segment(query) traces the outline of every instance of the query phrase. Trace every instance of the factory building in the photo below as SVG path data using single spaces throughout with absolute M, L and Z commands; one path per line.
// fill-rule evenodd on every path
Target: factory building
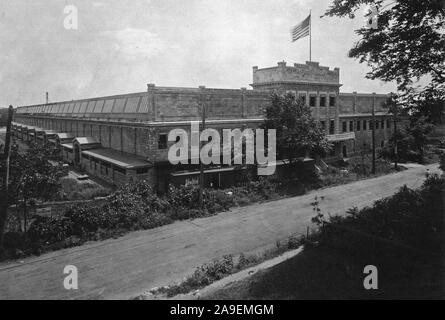
M 266 68 L 253 67 L 252 89 L 231 89 L 164 87 L 148 84 L 145 92 L 19 107 L 16 111 L 13 126 L 14 135 L 19 139 L 41 143 L 52 143 L 61 150 L 65 160 L 93 175 L 117 185 L 140 179 L 148 180 L 162 192 L 170 182 L 186 180 L 195 177 L 198 171 L 197 166 L 172 166 L 168 160 L 168 149 L 174 142 L 167 141 L 170 130 L 180 128 L 190 132 L 190 121 L 201 121 L 202 111 L 205 107 L 206 128 L 213 128 L 217 130 L 232 129 L 258 128 L 263 122 L 264 109 L 270 104 L 271 91 L 291 92 L 309 106 L 315 119 L 325 128 L 329 140 L 334 146 L 332 152 L 323 159 L 328 162 L 336 159 L 357 156 L 362 150 L 371 148 L 371 129 L 375 125 L 376 147 L 381 148 L 388 142 L 392 131 L 390 117 L 383 105 L 389 95 L 378 94 L 344 93 L 340 91 L 340 69 L 321 66 L 315 61 L 289 66 L 284 62 L 279 62 L 277 66 Z M 235 182 L 242 168 L 219 166 L 206 168 L 206 184 L 218 187 Z M 372 116 L 373 109 L 375 122 Z

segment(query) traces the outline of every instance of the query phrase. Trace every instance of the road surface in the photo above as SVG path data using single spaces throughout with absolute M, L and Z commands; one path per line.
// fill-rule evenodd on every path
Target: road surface
M 96 242 L 79 247 L 62 250 L 12 263 L 0 264 L 0 299 L 127 299 L 154 287 L 171 284 L 192 273 L 196 267 L 227 254 L 249 253 L 261 251 L 276 245 L 276 241 L 286 239 L 290 234 L 305 232 L 314 213 L 310 204 L 316 195 L 325 197 L 320 206 L 325 213 L 342 214 L 352 206 L 362 207 L 370 204 L 375 200 L 394 194 L 404 183 L 410 187 L 419 187 L 425 178 L 426 167 L 418 167 L 394 174 L 311 192 L 306 195 L 239 208 L 211 217 L 189 221 L 184 221 L 151 230 L 132 233 L 118 239 Z M 67 290 L 63 288 L 64 268 L 67 264 L 77 266 L 79 274 L 79 290 Z M 429 166 L 431 172 L 439 169 L 435 166 Z

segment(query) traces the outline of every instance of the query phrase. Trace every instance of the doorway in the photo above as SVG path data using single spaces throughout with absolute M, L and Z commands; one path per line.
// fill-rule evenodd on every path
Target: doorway
M 73 147 L 74 148 L 73 152 L 74 150 L 74 162 L 75 166 L 78 166 L 80 163 L 80 148 L 79 144 L 75 143 Z

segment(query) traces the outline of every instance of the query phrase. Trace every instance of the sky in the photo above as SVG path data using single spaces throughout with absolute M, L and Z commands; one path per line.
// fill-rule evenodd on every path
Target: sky
M 162 86 L 234 88 L 248 87 L 252 80 L 252 66 L 261 68 L 276 66 L 278 61 L 285 61 L 291 65 L 309 60 L 309 41 L 307 37 L 292 44 L 290 36 L 290 29 L 304 19 L 312 9 L 312 61 L 318 61 L 320 65 L 340 68 L 340 81 L 343 85 L 341 92 L 368 92 L 387 93 L 396 89 L 394 84 L 364 78 L 370 67 L 346 56 L 358 38 L 353 31 L 364 24 L 364 19 L 359 13 L 355 19 L 320 17 L 334 0 L 89 0 L 0 0 L 0 107 L 45 103 L 45 91 L 49 92 L 50 102 L 145 91 L 147 82 Z M 77 7 L 78 29 L 65 29 L 71 11 L 63 11 L 69 4 Z

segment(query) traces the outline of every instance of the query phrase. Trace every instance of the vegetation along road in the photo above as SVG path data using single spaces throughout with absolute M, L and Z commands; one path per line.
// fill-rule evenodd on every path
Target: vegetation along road
M 0 299 L 105 299 L 130 298 L 156 286 L 171 284 L 192 273 L 196 267 L 226 254 L 251 253 L 264 250 L 275 245 L 277 240 L 283 240 L 293 233 L 304 233 L 314 214 L 310 204 L 316 195 L 325 197 L 320 206 L 324 211 L 333 214 L 343 214 L 349 208 L 356 206 L 360 208 L 370 204 L 376 200 L 393 194 L 404 184 L 414 188 L 420 186 L 425 178 L 426 167 L 432 172 L 438 170 L 436 165 L 413 168 L 398 173 L 340 186 L 310 192 L 307 195 L 243 207 L 211 217 L 189 221 L 184 221 L 151 230 L 131 233 L 121 238 L 92 243 L 79 247 L 59 251 L 11 263 L 0 264 Z M 75 265 L 79 273 L 79 290 L 65 290 L 63 284 L 65 265 Z

